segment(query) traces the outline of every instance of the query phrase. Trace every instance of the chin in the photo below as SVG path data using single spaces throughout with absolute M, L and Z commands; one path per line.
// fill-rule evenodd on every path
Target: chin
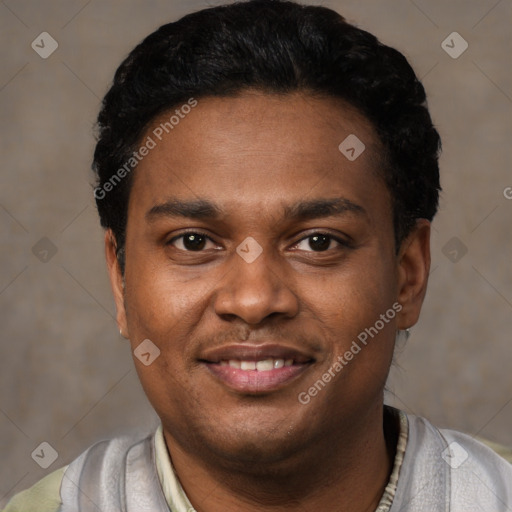
M 218 465 L 219 459 L 223 460 L 230 468 L 237 467 L 240 472 L 247 473 L 260 473 L 268 475 L 271 466 L 277 467 L 289 460 L 300 451 L 301 443 L 290 439 L 274 439 L 269 441 L 268 439 L 260 437 L 256 439 L 232 439 L 226 440 L 223 444 L 212 447 L 217 456 L 216 462 Z
M 257 467 L 247 467 L 247 464 L 253 465 L 264 464 L 268 473 L 268 464 L 278 464 L 287 460 L 299 453 L 305 444 L 307 436 L 304 431 L 301 435 L 289 420 L 280 422 L 264 423 L 258 419 L 250 421 L 230 423 L 217 423 L 215 429 L 209 429 L 200 444 L 204 454 L 204 447 L 208 446 L 212 454 L 218 458 L 223 459 L 231 465 L 238 463 L 244 472 L 248 470 L 252 472 Z

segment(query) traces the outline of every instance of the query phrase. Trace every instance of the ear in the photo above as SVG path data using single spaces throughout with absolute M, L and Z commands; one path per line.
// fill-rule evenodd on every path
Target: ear
M 412 326 L 417 322 L 426 292 L 431 260 L 430 251 L 430 229 L 431 223 L 425 219 L 418 219 L 414 228 L 401 245 L 398 257 L 398 302 L 402 305 L 402 309 L 397 316 L 397 329 L 406 329 Z
M 117 256 L 117 245 L 115 237 L 111 229 L 108 229 L 105 233 L 105 252 L 108 271 L 112 290 L 116 306 L 116 318 L 119 329 L 123 336 L 128 339 L 129 337 L 124 300 L 124 288 L 123 277 Z

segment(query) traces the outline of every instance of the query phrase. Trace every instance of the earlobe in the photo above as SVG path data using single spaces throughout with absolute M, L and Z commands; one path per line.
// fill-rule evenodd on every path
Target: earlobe
M 430 266 L 430 222 L 425 219 L 418 219 L 415 226 L 409 235 L 402 243 L 398 257 L 398 300 L 403 308 L 397 316 L 397 329 L 408 329 L 417 322 L 426 292 Z
M 124 284 L 123 277 L 117 256 L 117 245 L 115 236 L 110 228 L 105 233 L 105 250 L 106 260 L 111 287 L 116 307 L 116 318 L 119 330 L 122 336 L 128 339 L 129 337 L 124 300 Z

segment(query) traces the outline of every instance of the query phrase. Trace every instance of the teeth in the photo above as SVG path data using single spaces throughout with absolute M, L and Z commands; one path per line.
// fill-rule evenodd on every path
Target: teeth
M 236 369 L 240 369 L 246 371 L 270 371 L 270 370 L 283 368 L 285 366 L 293 366 L 293 359 L 288 359 L 286 360 L 278 358 L 268 358 L 268 359 L 257 361 L 249 361 L 239 360 L 235 359 L 227 361 L 220 361 L 220 366 L 229 366 Z
M 256 369 L 259 371 L 267 371 L 272 370 L 274 366 L 274 362 L 273 359 L 267 359 L 262 361 L 258 361 L 256 364 Z

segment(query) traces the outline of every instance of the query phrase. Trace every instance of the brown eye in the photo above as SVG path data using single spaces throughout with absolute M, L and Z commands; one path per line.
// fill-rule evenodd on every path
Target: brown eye
M 207 246 L 208 242 L 213 243 L 206 235 L 196 232 L 187 232 L 173 238 L 168 244 L 173 246 L 180 250 L 186 251 L 197 252 L 202 251 Z
M 188 250 L 195 251 L 203 249 L 206 244 L 206 237 L 199 234 L 191 234 L 184 235 L 183 239 L 183 243 L 184 247 Z
M 315 233 L 304 238 L 296 244 L 296 248 L 303 251 L 314 252 L 324 252 L 330 249 L 335 248 L 331 246 L 333 241 L 338 246 L 342 246 L 346 245 L 342 241 L 331 235 L 324 233 Z
M 331 237 L 324 235 L 314 235 L 309 238 L 309 245 L 312 250 L 317 251 L 323 251 L 328 250 L 331 242 Z

